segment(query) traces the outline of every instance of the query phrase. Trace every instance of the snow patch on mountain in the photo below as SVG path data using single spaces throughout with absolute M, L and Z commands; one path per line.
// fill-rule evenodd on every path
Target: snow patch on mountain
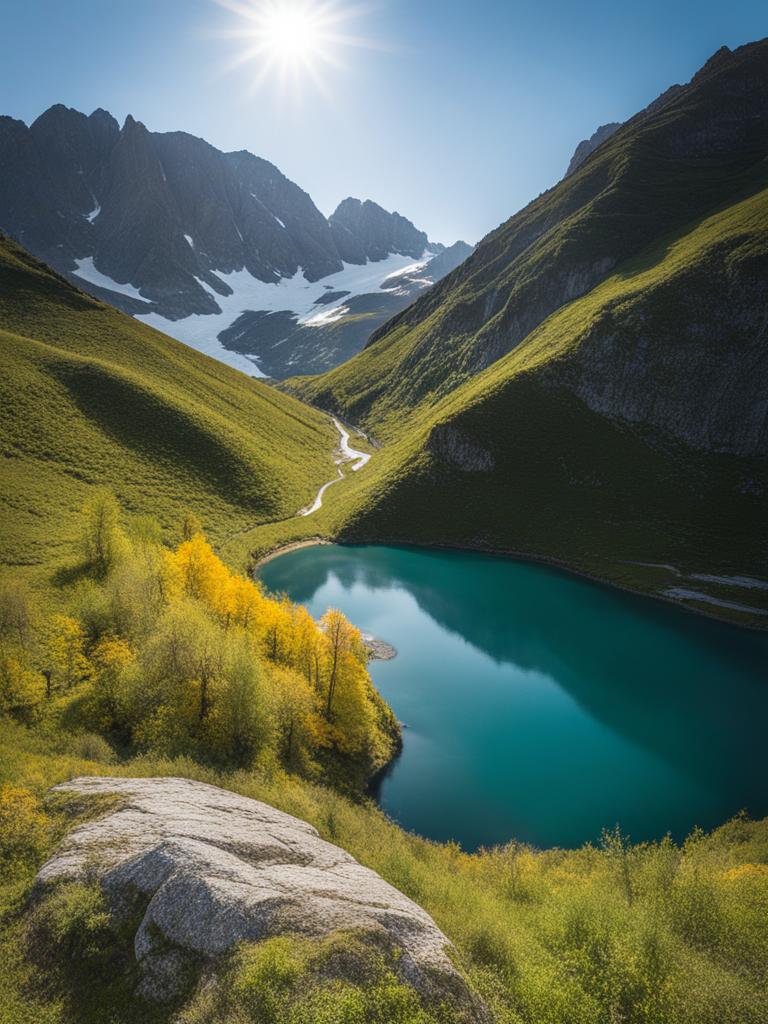
M 314 327 L 321 327 L 340 320 L 349 309 L 345 306 L 336 306 L 318 314 L 316 300 L 324 289 L 348 293 L 352 296 L 375 292 L 389 279 L 425 265 L 430 253 L 425 253 L 424 260 L 416 264 L 410 256 L 390 254 L 386 259 L 361 265 L 345 264 L 343 269 L 316 282 L 308 281 L 301 268 L 291 277 L 284 277 L 271 284 L 253 277 L 246 269 L 215 275 L 232 289 L 232 294 L 227 296 L 218 295 L 201 279 L 195 278 L 215 301 L 221 312 L 212 314 L 195 314 L 173 321 L 155 313 L 137 314 L 137 319 L 199 350 L 241 370 L 246 362 L 250 374 L 263 375 L 249 359 L 222 346 L 218 339 L 219 334 L 233 323 L 244 311 L 285 312 L 293 314 L 299 324 Z
M 315 327 L 322 327 L 341 320 L 349 311 L 349 307 L 342 304 L 341 306 L 333 307 L 315 315 L 310 318 L 300 321 L 304 326 Z
M 83 280 L 106 290 L 112 291 L 146 303 L 151 302 L 141 295 L 135 287 L 129 283 L 122 284 L 117 282 L 100 272 L 95 266 L 93 257 L 89 256 L 75 261 L 77 268 L 74 273 Z

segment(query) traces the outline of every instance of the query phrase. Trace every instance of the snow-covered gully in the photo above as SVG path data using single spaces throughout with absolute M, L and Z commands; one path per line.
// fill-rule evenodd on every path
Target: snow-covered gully
M 340 435 L 339 451 L 341 456 L 336 459 L 337 463 L 351 463 L 350 469 L 354 472 L 362 468 L 371 458 L 370 453 L 362 452 L 351 447 L 349 443 L 349 433 L 334 416 L 333 422 Z M 342 469 L 338 468 L 336 477 L 325 483 L 320 489 L 312 505 L 300 511 L 298 516 L 307 516 L 312 514 L 322 507 L 323 496 L 328 487 L 336 483 L 344 477 Z

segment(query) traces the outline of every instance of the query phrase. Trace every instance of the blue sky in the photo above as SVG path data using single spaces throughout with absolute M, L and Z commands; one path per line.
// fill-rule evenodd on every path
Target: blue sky
M 408 216 L 436 240 L 450 242 L 459 237 L 475 241 L 560 178 L 576 143 L 605 121 L 625 119 L 674 82 L 685 82 L 720 45 L 736 46 L 768 34 L 768 8 L 763 0 L 647 0 L 641 3 L 599 0 L 471 0 L 373 0 L 348 22 L 348 32 L 375 42 L 375 48 L 343 47 L 344 68 L 327 70 L 322 92 L 305 80 L 299 97 L 285 95 L 271 77 L 253 92 L 254 63 L 226 73 L 223 68 L 245 44 L 220 34 L 238 20 L 211 0 L 17 0 L 4 6 L 0 71 L 0 111 L 29 122 L 55 101 L 87 111 L 103 105 L 122 121 L 129 111 L 153 130 L 187 130 L 223 149 L 248 149 L 270 160 L 307 191 L 326 215 L 347 195 L 373 199 Z

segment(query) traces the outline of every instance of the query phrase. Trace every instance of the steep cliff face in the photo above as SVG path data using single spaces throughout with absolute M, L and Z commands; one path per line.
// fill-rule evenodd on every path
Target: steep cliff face
M 593 411 L 615 421 L 650 428 L 701 451 L 749 457 L 768 457 L 768 245 L 764 234 L 759 249 L 746 246 L 744 236 L 719 246 L 704 266 L 685 267 L 673 280 L 630 299 L 619 315 L 610 308 L 590 327 L 579 347 L 567 358 L 550 366 L 544 376 L 568 388 Z

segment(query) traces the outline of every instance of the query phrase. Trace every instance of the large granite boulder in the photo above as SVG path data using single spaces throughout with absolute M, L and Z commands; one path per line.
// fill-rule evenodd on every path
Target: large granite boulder
M 82 777 L 56 787 L 56 791 L 99 797 L 112 794 L 120 798 L 111 811 L 74 829 L 38 874 L 38 888 L 45 889 L 62 880 L 98 880 L 116 914 L 140 903 L 145 912 L 135 936 L 135 954 L 141 970 L 141 994 L 161 1000 L 172 996 L 188 962 L 207 963 L 242 941 L 256 941 L 289 933 L 318 939 L 339 930 L 362 930 L 399 953 L 397 964 L 402 977 L 423 995 L 471 1004 L 473 1000 L 449 956 L 450 943 L 425 911 L 343 850 L 321 839 L 315 827 L 263 803 L 206 784 L 178 778 L 106 778 Z

